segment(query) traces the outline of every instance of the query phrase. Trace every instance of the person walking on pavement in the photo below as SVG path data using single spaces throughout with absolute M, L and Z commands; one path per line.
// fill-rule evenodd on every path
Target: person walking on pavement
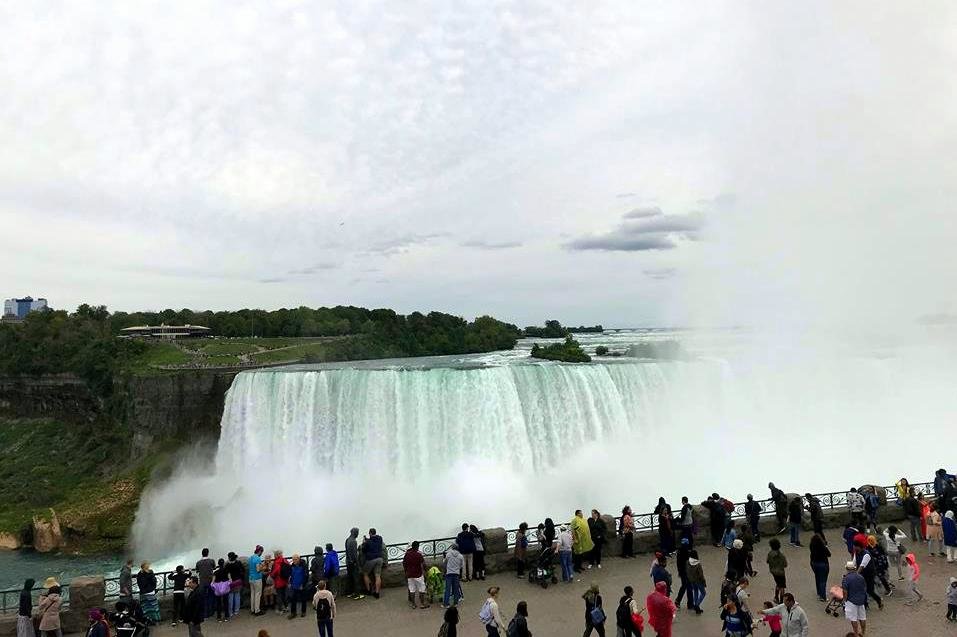
M 675 599 L 676 606 L 680 607 L 684 595 L 687 594 L 687 608 L 690 610 L 694 608 L 694 597 L 692 587 L 688 578 L 688 564 L 690 557 L 690 552 L 689 542 L 686 538 L 682 537 L 676 553 L 676 567 L 680 582 L 680 587 L 677 595 Z
M 606 617 L 603 607 L 603 603 L 598 584 L 593 582 L 589 589 L 582 596 L 585 603 L 585 629 L 582 637 L 589 637 L 593 631 L 597 633 L 598 637 L 605 637 L 605 625 Z
M 781 637 L 808 637 L 809 633 L 809 625 L 806 613 L 795 600 L 793 594 L 789 593 L 785 593 L 783 597 L 783 602 L 769 609 L 760 610 L 759 613 L 763 615 L 779 615 L 782 619 L 782 628 Z

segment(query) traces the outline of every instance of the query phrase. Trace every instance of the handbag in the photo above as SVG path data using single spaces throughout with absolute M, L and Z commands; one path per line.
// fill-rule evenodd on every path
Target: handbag
M 220 582 L 213 582 L 211 586 L 215 595 L 219 597 L 226 596 L 230 591 L 231 581 L 222 581 Z
M 600 607 L 595 606 L 590 612 L 590 616 L 592 624 L 596 626 L 604 623 L 607 618 L 604 610 Z

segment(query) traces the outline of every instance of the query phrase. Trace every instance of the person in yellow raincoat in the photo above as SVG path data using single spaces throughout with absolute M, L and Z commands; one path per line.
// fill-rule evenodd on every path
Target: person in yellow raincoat
M 594 547 L 594 545 L 587 522 L 581 510 L 576 510 L 575 515 L 571 523 L 571 527 L 573 539 L 573 564 L 576 572 L 581 572 L 583 569 L 583 562 L 585 558 L 589 557 Z

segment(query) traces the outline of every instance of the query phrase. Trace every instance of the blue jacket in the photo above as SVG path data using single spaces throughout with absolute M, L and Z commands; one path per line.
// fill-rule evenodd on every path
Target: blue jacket
M 308 571 L 305 565 L 301 561 L 300 563 L 292 566 L 289 586 L 293 589 L 299 590 L 304 588 L 307 581 Z
M 365 540 L 362 545 L 362 548 L 365 559 L 369 561 L 383 557 L 383 550 L 384 546 L 382 537 L 378 535 L 374 535 Z
M 325 554 L 323 571 L 326 578 L 335 577 L 339 575 L 340 568 L 339 557 L 337 551 L 327 551 Z
M 952 518 L 945 515 L 942 522 L 944 541 L 945 545 L 950 546 L 957 546 L 957 522 Z
M 472 533 L 468 531 L 462 531 L 457 536 L 456 541 L 460 553 L 464 555 L 469 554 L 474 554 L 476 549 L 474 537 Z

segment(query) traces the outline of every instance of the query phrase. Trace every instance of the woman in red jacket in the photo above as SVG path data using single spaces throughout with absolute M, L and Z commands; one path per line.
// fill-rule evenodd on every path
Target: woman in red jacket
M 291 574 L 291 566 L 283 556 L 282 551 L 276 549 L 274 562 L 271 574 L 276 591 L 277 599 L 277 612 L 283 615 L 287 610 L 288 606 L 287 599 L 287 593 L 288 581 Z

